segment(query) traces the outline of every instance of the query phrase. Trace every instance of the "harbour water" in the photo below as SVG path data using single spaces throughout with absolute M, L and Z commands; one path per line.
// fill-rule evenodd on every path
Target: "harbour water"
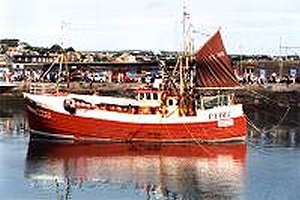
M 147 144 L 143 143 L 125 144 L 110 144 L 104 143 L 90 144 L 64 143 L 30 139 L 23 111 L 23 106 L 21 97 L 5 96 L 0 96 L 0 189 L 1 199 L 110 199 L 205 199 L 300 199 L 300 122 L 300 108 L 287 108 L 274 105 L 254 106 L 248 106 L 245 110 L 249 119 L 249 136 L 246 144 L 209 145 L 197 144 Z

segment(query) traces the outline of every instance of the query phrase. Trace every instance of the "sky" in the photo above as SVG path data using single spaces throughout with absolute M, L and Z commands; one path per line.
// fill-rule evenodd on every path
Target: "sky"
M 17 38 L 34 46 L 41 46 L 50 47 L 56 43 L 74 47 L 77 50 L 115 50 L 138 49 L 158 51 L 163 50 L 180 50 L 182 41 L 182 14 L 183 0 L 0 0 L 0 38 Z M 300 46 L 300 0 L 225 0 L 188 0 L 187 4 L 191 14 L 191 21 L 194 29 L 193 36 L 196 48 L 200 47 L 219 27 L 227 50 L 231 54 L 239 53 L 246 54 L 268 54 L 273 55 L 283 53 L 300 54 L 300 49 L 294 48 L 287 50 L 279 49 L 280 45 L 285 46 Z

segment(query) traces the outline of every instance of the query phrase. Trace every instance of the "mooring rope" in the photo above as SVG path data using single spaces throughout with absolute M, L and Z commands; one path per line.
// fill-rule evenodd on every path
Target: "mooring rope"
M 252 92 L 255 96 L 257 95 L 268 101 L 273 103 L 281 107 L 284 107 L 281 105 L 285 105 L 283 106 L 287 108 L 286 109 L 284 113 L 280 119 L 272 128 L 268 130 L 263 132 L 264 133 L 269 132 L 277 128 L 278 128 L 278 127 L 286 118 L 291 108 L 291 106 L 290 105 L 286 105 L 283 103 L 273 99 L 258 92 L 254 90 L 246 89 L 247 91 Z M 254 125 L 257 130 L 260 130 L 261 134 L 262 133 L 262 129 L 261 131 L 247 116 L 247 121 L 251 122 L 250 123 L 250 125 Z
M 211 152 L 205 148 L 204 141 L 201 140 L 196 138 L 190 130 L 186 125 L 186 123 L 183 123 L 183 125 L 185 129 L 189 134 L 192 138 L 194 142 L 198 145 L 199 145 L 200 149 L 201 147 L 204 152 L 205 150 L 205 153 L 210 154 L 211 154 Z M 204 129 L 200 130 L 206 132 L 206 130 Z

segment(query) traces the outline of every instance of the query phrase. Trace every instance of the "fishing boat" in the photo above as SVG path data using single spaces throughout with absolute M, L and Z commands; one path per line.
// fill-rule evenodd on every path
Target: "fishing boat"
M 36 94 L 24 93 L 25 106 L 27 113 L 29 125 L 32 135 L 40 135 L 50 137 L 83 141 L 118 141 L 122 142 L 131 141 L 164 142 L 222 142 L 245 141 L 247 130 L 246 120 L 241 103 L 236 105 L 234 94 L 239 85 L 235 77 L 227 54 L 222 41 L 220 30 L 216 31 L 198 51 L 191 53 L 190 30 L 185 24 L 184 29 L 184 41 L 183 50 L 178 57 L 176 65 L 170 66 L 163 62 L 159 62 L 163 76 L 161 84 L 137 89 L 135 98 L 75 94 L 71 93 L 63 94 L 59 93 L 51 94 Z M 184 21 L 189 16 L 185 12 Z

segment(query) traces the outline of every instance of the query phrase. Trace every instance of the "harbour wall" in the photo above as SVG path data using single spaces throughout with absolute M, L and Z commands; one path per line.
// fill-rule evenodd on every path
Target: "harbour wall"
M 293 106 L 300 107 L 300 84 L 293 84 L 289 85 L 285 84 L 268 84 L 262 85 L 256 84 L 258 85 L 245 85 L 236 90 L 235 89 L 236 98 L 239 103 L 248 104 L 254 104 L 271 103 L 276 104 L 279 106 Z M 69 92 L 83 94 L 111 95 L 120 96 L 135 97 L 135 91 L 139 88 L 145 87 L 148 85 L 145 83 L 95 83 L 75 82 L 71 82 L 69 86 L 65 85 L 59 85 L 60 92 Z M 21 96 L 23 92 L 57 92 L 56 88 L 58 88 L 55 83 L 38 83 L 20 82 L 16 88 L 10 93 L 17 96 Z

